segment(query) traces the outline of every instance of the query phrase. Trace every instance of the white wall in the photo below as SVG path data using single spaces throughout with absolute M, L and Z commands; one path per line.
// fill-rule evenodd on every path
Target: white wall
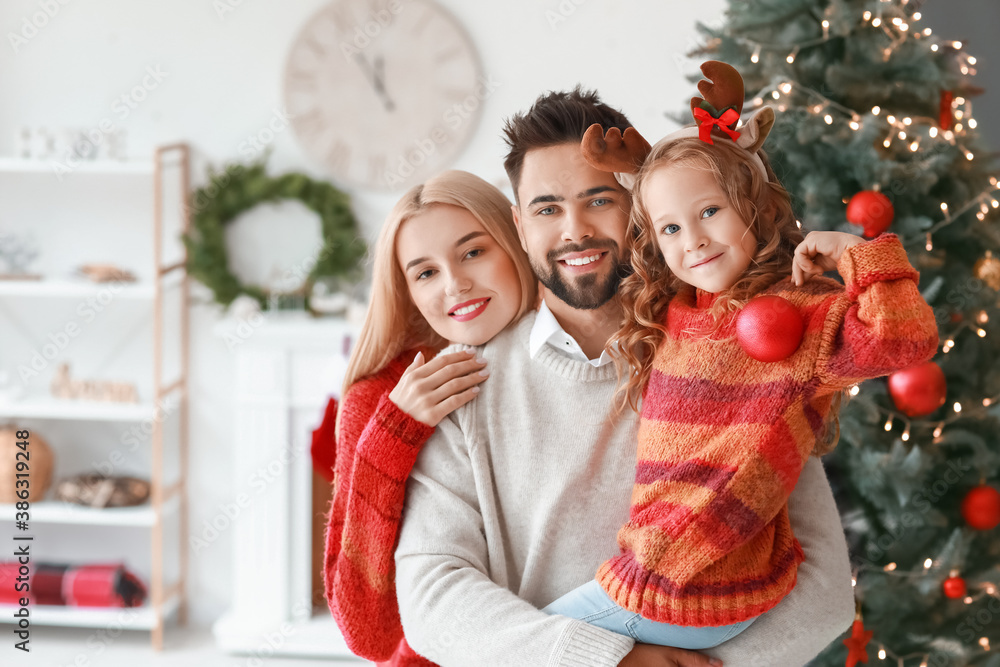
M 201 179 L 203 166 L 239 159 L 239 144 L 263 128 L 281 103 L 281 79 L 287 49 L 303 23 L 326 0 L 295 0 L 281 3 L 258 0 L 226 0 L 240 6 L 220 17 L 210 0 L 59 0 L 4 0 L 0 5 L 0 89 L 0 156 L 14 151 L 16 131 L 22 127 L 96 126 L 106 117 L 127 131 L 131 155 L 146 156 L 155 144 L 183 139 L 195 146 L 200 162 L 195 178 Z M 527 107 L 542 90 L 567 88 L 579 83 L 598 89 L 607 101 L 622 108 L 649 137 L 658 137 L 674 126 L 663 113 L 680 109 L 693 89 L 683 75 L 697 71 L 697 62 L 684 59 L 696 42 L 695 21 L 719 22 L 724 0 L 693 3 L 650 0 L 511 0 L 507 2 L 440 1 L 464 24 L 479 48 L 485 73 L 502 83 L 496 93 L 486 100 L 481 124 L 467 149 L 454 165 L 497 183 L 503 182 L 501 119 Z M 196 530 L 234 495 L 229 466 L 240 450 L 231 437 L 233 357 L 211 329 L 221 316 L 218 307 L 200 303 L 192 311 L 191 420 L 191 525 Z M 226 534 L 193 558 L 189 591 L 194 621 L 208 624 L 226 608 L 232 589 L 229 579 L 232 540 Z M 299 168 L 321 177 L 323 172 L 302 153 L 290 131 L 277 135 L 271 165 L 275 172 Z M 393 200 L 371 192 L 353 192 L 356 210 L 367 237 L 372 238 Z M 162 81 L 125 120 L 111 108 L 115 100 L 141 82 L 148 66 L 166 73 Z M 7 34 L 20 32 L 23 20 L 40 11 L 40 4 L 58 5 L 58 13 L 15 54 Z M 19 335 L 0 320 L 0 367 L 14 368 L 24 360 L 2 350 Z M 275 234 L 284 244 L 276 251 L 294 256 L 301 244 Z M 4 215 L 0 201 L 0 230 L 20 227 Z M 115 235 L 94 239 L 96 249 L 116 242 Z M 59 245 L 59 238 L 41 238 L 43 244 Z M 566 20 L 551 25 L 553 13 Z

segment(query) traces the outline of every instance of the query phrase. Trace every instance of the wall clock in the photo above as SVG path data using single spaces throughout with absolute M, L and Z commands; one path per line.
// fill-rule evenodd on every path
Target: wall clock
M 471 39 L 453 16 L 431 0 L 335 0 L 310 17 L 291 47 L 285 69 L 284 98 L 294 132 L 308 154 L 322 163 L 335 180 L 365 188 L 398 191 L 422 181 L 447 167 L 464 147 L 477 127 L 483 101 L 497 84 L 482 78 L 480 60 Z

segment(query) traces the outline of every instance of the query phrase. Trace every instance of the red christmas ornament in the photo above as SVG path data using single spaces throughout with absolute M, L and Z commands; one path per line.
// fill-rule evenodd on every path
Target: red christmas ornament
M 853 623 L 851 637 L 841 641 L 848 649 L 848 655 L 845 663 L 846 667 L 853 667 L 859 662 L 867 663 L 868 661 L 866 646 L 873 634 L 873 631 L 865 631 L 862 620 L 857 618 Z
M 939 113 L 939 126 L 943 131 L 947 131 L 951 130 L 954 122 L 954 113 L 952 107 L 954 97 L 952 92 L 948 91 L 942 91 L 940 96 Z
M 775 362 L 787 358 L 797 350 L 803 338 L 805 326 L 801 313 L 793 304 L 781 297 L 774 295 L 767 295 L 754 298 L 739 313 L 736 324 L 737 341 L 750 357 L 761 362 Z
M 967 591 L 966 582 L 961 578 L 957 576 L 951 576 L 943 582 L 942 588 L 945 596 L 952 599 L 956 599 L 964 597 Z
M 921 417 L 931 414 L 945 403 L 947 386 L 943 372 L 936 363 L 930 361 L 892 373 L 888 379 L 889 392 L 897 408 L 909 417 Z
M 972 489 L 965 497 L 962 502 L 961 509 L 962 515 L 969 526 L 977 530 L 991 530 L 1000 524 L 1000 492 L 989 486 L 981 485 Z
M 894 218 L 894 209 L 890 200 L 885 195 L 874 191 L 866 190 L 857 193 L 851 198 L 847 206 L 846 218 L 849 223 L 863 227 L 863 235 L 868 238 L 873 238 L 888 229 Z

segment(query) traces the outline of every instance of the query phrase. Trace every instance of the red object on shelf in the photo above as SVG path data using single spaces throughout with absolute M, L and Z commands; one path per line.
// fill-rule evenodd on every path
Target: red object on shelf
M 736 326 L 737 340 L 746 353 L 753 359 L 763 362 L 774 362 L 783 360 L 793 354 L 800 345 L 804 334 L 805 326 L 801 313 L 790 301 L 775 295 L 766 295 L 754 298 L 742 309 L 737 318 Z
M 146 589 L 143 583 L 121 564 L 108 564 L 73 566 L 40 563 L 32 565 L 29 582 L 30 594 L 26 596 L 35 604 L 82 607 L 134 607 L 142 605 L 146 597 Z M 20 597 L 25 597 L 25 593 L 16 591 L 14 585 L 19 575 L 20 564 L 16 562 L 2 562 L 0 566 L 0 604 L 19 604 Z
M 928 362 L 892 373 L 888 379 L 888 389 L 896 407 L 909 417 L 921 417 L 931 414 L 946 403 L 947 384 L 943 371 L 933 360 Z
M 1000 493 L 992 487 L 985 485 L 981 485 L 971 489 L 962 501 L 961 510 L 963 516 L 968 525 L 977 530 L 991 530 L 1000 524 Z
M 847 204 L 846 218 L 849 223 L 861 226 L 865 237 L 874 238 L 889 228 L 894 218 L 894 208 L 890 200 L 883 193 L 867 190 L 856 193 Z

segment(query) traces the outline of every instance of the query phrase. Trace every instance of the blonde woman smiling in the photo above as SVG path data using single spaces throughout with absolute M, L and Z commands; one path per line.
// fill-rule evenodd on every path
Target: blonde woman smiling
M 389 214 L 375 246 L 371 303 L 356 346 L 350 358 L 337 417 L 333 500 L 328 517 L 324 570 L 326 598 L 350 649 L 361 657 L 391 665 L 433 665 L 413 652 L 404 640 L 396 598 L 393 552 L 398 538 L 406 481 L 423 444 L 446 415 L 475 397 L 488 374 L 484 362 L 469 351 L 435 355 L 449 343 L 482 345 L 526 312 L 537 301 L 536 281 L 518 239 L 509 202 L 498 189 L 468 172 L 448 171 L 408 191 Z

